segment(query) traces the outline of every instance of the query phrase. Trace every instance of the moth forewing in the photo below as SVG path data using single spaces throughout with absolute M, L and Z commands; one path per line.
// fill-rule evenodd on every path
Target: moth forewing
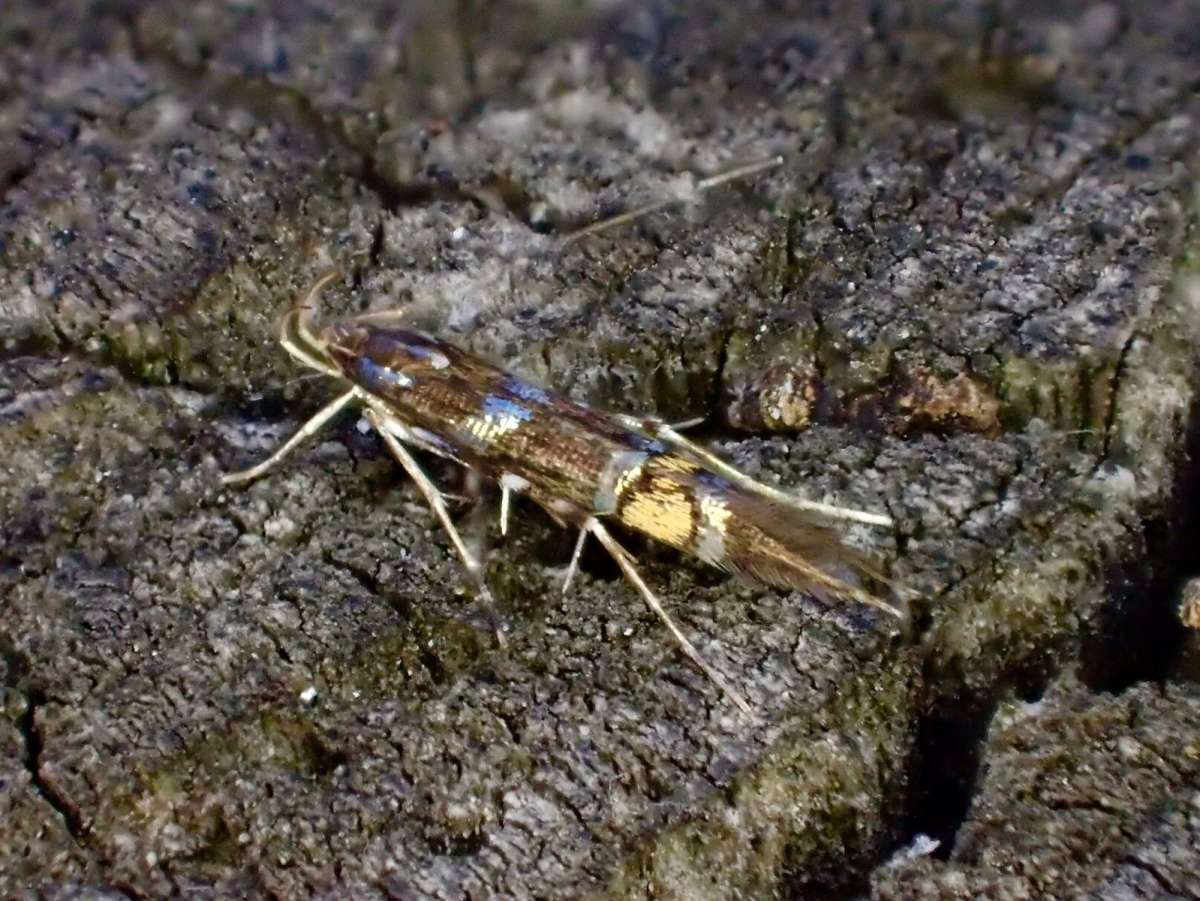
M 443 494 L 423 472 L 407 446 L 447 457 L 500 485 L 502 530 L 507 531 L 511 493 L 527 494 L 557 522 L 581 530 L 566 576 L 566 585 L 576 573 L 584 536 L 594 534 L 685 653 L 742 711 L 751 709 L 744 699 L 697 651 L 638 573 L 633 558 L 600 522 L 602 516 L 718 567 L 785 588 L 800 589 L 816 596 L 865 602 L 900 618 L 903 612 L 855 583 L 861 577 L 882 579 L 871 562 L 850 547 L 818 517 L 888 524 L 884 516 L 804 501 L 755 481 L 665 424 L 606 413 L 551 393 L 431 335 L 401 327 L 398 316 L 372 314 L 336 321 L 315 333 L 306 315 L 332 274 L 322 277 L 283 321 L 279 342 L 297 362 L 340 381 L 345 390 L 310 419 L 268 459 L 254 467 L 224 476 L 226 484 L 247 481 L 267 473 L 354 399 L 363 404 L 367 420 L 417 486 L 445 530 L 484 605 L 492 609 L 481 561 L 467 547 L 449 514 Z

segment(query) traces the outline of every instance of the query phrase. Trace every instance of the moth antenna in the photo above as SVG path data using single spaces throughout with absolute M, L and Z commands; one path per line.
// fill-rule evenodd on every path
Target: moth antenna
M 288 310 L 281 321 L 279 341 L 286 352 L 299 362 L 319 372 L 340 379 L 342 374 L 325 355 L 321 340 L 310 328 L 306 314 L 313 309 L 322 290 L 341 274 L 335 269 L 324 274 L 317 279 L 302 298 Z
M 638 420 L 634 417 L 621 416 L 617 417 L 631 427 L 640 429 L 690 454 L 737 486 L 779 504 L 804 513 L 814 514 L 828 519 L 852 521 L 891 529 L 895 524 L 890 516 L 808 500 L 753 479 L 734 467 L 706 448 L 680 434 L 678 427 L 652 420 Z
M 683 198 L 669 197 L 646 203 L 590 224 L 567 234 L 563 240 L 564 246 L 600 232 L 626 224 L 642 217 L 682 202 Z M 751 176 L 780 165 L 785 161 L 783 155 L 776 155 L 769 158 L 738 165 L 695 182 L 696 192 L 704 192 L 731 181 Z
M 293 308 L 294 310 L 311 311 L 316 307 L 320 295 L 326 286 L 341 276 L 340 270 L 334 268 L 324 273 L 318 277 L 303 297 Z M 315 337 L 308 328 L 305 319 L 301 316 L 299 325 L 302 336 L 317 343 Z

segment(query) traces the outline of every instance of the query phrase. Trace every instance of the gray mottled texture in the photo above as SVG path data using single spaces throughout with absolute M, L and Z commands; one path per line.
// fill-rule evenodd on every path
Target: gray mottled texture
M 1006 704 L 993 721 L 985 752 L 986 772 L 948 861 L 900 856 L 874 875 L 872 898 L 1090 898 L 1094 899 L 1193 898 L 1200 896 L 1200 694 L 1196 685 L 1137 687 L 1120 696 L 1095 695 L 1068 685 L 1057 686 L 1038 702 Z
M 1170 521 L 1195 394 L 1200 302 L 1193 243 L 1199 17 L 1190 3 L 1022 5 L 721 4 L 17 2 L 0 10 L 0 895 L 151 896 L 568 897 L 816 896 L 858 887 L 923 818 L 931 721 L 969 717 L 1081 660 L 1087 670 L 1142 609 L 1175 609 L 1132 576 L 1163 551 L 1144 524 Z M 695 669 L 598 553 L 565 599 L 557 588 L 574 539 L 522 504 L 513 534 L 491 548 L 489 575 L 511 645 L 497 649 L 434 519 L 352 412 L 258 484 L 222 490 L 218 473 L 260 459 L 331 394 L 321 380 L 303 380 L 273 340 L 277 317 L 317 274 L 334 265 L 344 274 L 322 300 L 322 316 L 404 305 L 412 319 L 552 388 L 625 411 L 706 420 L 700 434 L 757 479 L 893 515 L 894 530 L 851 529 L 914 596 L 914 640 L 892 638 L 872 615 L 734 582 L 658 548 L 637 546 L 646 576 L 700 647 L 758 709 L 747 723 Z M 1195 833 L 1194 810 L 1182 794 L 1126 845 L 1147 861 Z M 569 244 L 568 230 L 623 205 L 665 197 L 682 201 L 673 213 Z M 698 198 L 693 174 L 779 153 L 780 169 Z M 1149 868 L 1102 864 L 1090 884 L 1132 886 Z M 1153 721 L 1191 716 L 1190 695 L 1172 686 Z M 1114 699 L 1070 695 L 1068 709 L 1139 704 L 1144 687 Z M 990 845 L 974 811 L 954 849 Z M 1001 863 L 980 852 L 978 879 L 1007 879 Z M 890 868 L 873 885 L 902 891 L 910 871 Z M 453 469 L 428 460 L 433 476 L 457 491 Z M 998 722 L 982 754 L 1003 754 Z M 926 861 L 913 880 L 949 875 Z

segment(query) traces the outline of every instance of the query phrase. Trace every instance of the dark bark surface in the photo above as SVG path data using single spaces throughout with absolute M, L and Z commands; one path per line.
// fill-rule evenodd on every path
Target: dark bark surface
M 425 897 L 787 897 L 847 893 L 1194 895 L 1197 761 L 1196 639 L 1180 624 L 1177 582 L 1196 571 L 1195 425 L 1200 306 L 1193 233 L 1200 106 L 1200 13 L 1192 3 L 766 4 L 441 4 L 17 2 L 0 7 L 0 891 L 70 897 L 246 894 Z M 873 614 L 735 582 L 659 548 L 636 545 L 645 575 L 702 650 L 757 708 L 748 722 L 691 665 L 599 553 L 565 599 L 557 588 L 574 540 L 530 505 L 491 550 L 488 575 L 511 641 L 496 648 L 435 520 L 374 438 L 348 413 L 271 475 L 244 489 L 221 488 L 219 473 L 258 461 L 333 394 L 301 374 L 274 341 L 277 318 L 330 265 L 345 273 L 323 301 L 323 316 L 405 305 L 413 320 L 535 380 L 600 406 L 705 422 L 700 434 L 753 476 L 824 500 L 891 513 L 894 530 L 850 530 L 916 597 L 913 636 L 897 640 Z M 690 175 L 779 153 L 781 168 L 616 231 L 566 243 L 569 230 L 624 205 L 696 193 Z M 454 470 L 429 459 L 431 474 L 455 491 Z
M 983 754 L 988 763 L 968 819 L 963 823 L 948 861 L 903 853 L 873 875 L 873 898 L 1071 897 L 1105 899 L 1200 897 L 1200 696 L 1196 685 L 1137 686 L 1119 696 L 1091 693 L 1074 684 L 1057 686 L 1036 702 L 1009 702 L 997 711 Z

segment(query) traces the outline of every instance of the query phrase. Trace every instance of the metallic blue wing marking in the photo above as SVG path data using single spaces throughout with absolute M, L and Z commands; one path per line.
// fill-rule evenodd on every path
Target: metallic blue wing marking
M 489 394 L 484 398 L 482 410 L 483 414 L 490 417 L 503 418 L 513 417 L 523 421 L 530 421 L 534 416 L 533 411 L 510 398 L 494 394 Z
M 410 387 L 414 384 L 413 379 L 404 373 L 376 363 L 366 356 L 361 356 L 357 362 L 358 374 L 364 385 L 380 384 L 405 388 Z
M 665 453 L 668 449 L 666 444 L 657 439 L 644 436 L 634 432 L 629 432 L 626 438 L 626 443 L 633 449 L 653 454 Z
M 551 399 L 550 395 L 543 389 L 517 378 L 511 376 L 504 379 L 503 387 L 512 394 L 524 400 L 537 403 L 548 403 Z

